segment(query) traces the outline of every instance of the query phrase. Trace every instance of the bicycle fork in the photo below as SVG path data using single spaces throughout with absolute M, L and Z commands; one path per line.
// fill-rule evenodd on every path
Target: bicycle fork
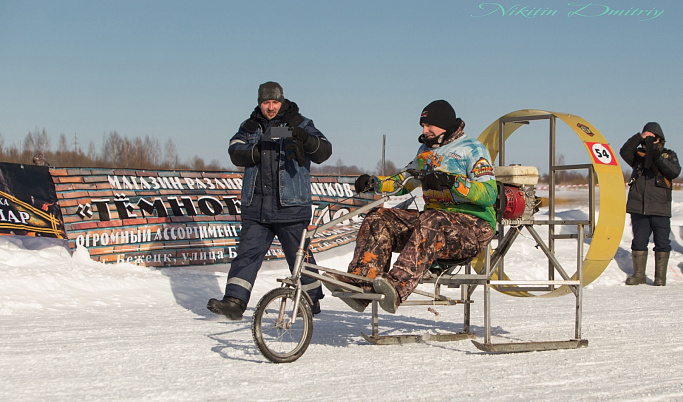
M 278 317 L 277 324 L 283 325 L 288 329 L 295 323 L 298 315 L 302 293 L 301 274 L 305 260 L 305 254 L 304 249 L 307 238 L 306 235 L 308 229 L 304 229 L 301 238 L 300 244 L 296 254 L 295 264 L 290 279 L 292 283 L 288 284 L 295 287 L 294 303 L 291 320 L 287 323 L 284 322 L 286 303 L 286 299 L 282 300 Z M 286 282 L 283 286 L 287 286 Z

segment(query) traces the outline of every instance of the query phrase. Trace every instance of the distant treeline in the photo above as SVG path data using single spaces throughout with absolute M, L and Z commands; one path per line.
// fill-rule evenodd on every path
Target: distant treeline
M 139 169 L 188 169 L 208 171 L 216 171 L 225 169 L 218 161 L 214 160 L 207 164 L 202 158 L 195 156 L 187 162 L 181 161 L 175 145 L 171 139 L 162 144 L 158 139 L 148 137 L 130 139 L 114 131 L 103 137 L 103 144 L 98 148 L 92 140 L 86 145 L 78 143 L 78 137 L 74 136 L 71 146 L 65 134 L 60 134 L 56 148 L 52 147 L 52 142 L 45 129 L 41 131 L 36 130 L 27 134 L 24 140 L 18 145 L 4 146 L 4 140 L 0 134 L 0 157 L 2 161 L 14 163 L 32 163 L 34 157 L 38 154 L 42 154 L 49 165 L 56 167 L 96 167 L 100 168 L 123 167 Z
M 40 154 L 46 163 L 54 167 L 82 167 L 146 169 L 151 170 L 163 169 L 209 171 L 242 170 L 229 163 L 227 153 L 225 164 L 215 159 L 208 163 L 197 155 L 185 160 L 186 155 L 180 156 L 173 141 L 169 139 L 162 144 L 159 140 L 148 136 L 130 139 L 114 131 L 103 137 L 103 144 L 98 147 L 92 140 L 86 145 L 78 142 L 78 137 L 68 138 L 64 133 L 59 136 L 57 146 L 53 148 L 53 143 L 45 129 L 37 130 L 28 133 L 20 145 L 13 144 L 5 147 L 4 139 L 0 133 L 0 161 L 4 162 L 24 164 L 34 163 L 34 157 Z M 346 166 L 339 159 L 335 165 L 313 165 L 312 172 L 318 174 L 343 175 L 353 175 L 372 172 L 367 172 L 356 166 Z M 389 163 L 392 169 L 394 164 Z
M 193 156 L 188 159 L 182 160 L 173 141 L 169 139 L 162 144 L 158 139 L 148 137 L 130 139 L 113 131 L 103 137 L 103 144 L 98 148 L 92 140 L 88 143 L 85 151 L 75 135 L 71 146 L 65 134 L 60 134 L 56 148 L 52 148 L 52 142 L 45 129 L 28 133 L 23 141 L 18 145 L 4 146 L 4 139 L 0 133 L 0 161 L 5 162 L 25 164 L 33 163 L 35 155 L 41 154 L 49 165 L 55 167 L 70 167 L 125 168 L 154 170 L 163 169 L 208 171 L 242 170 L 230 165 L 226 154 L 226 164 L 214 159 L 207 163 L 200 156 Z M 334 175 L 359 175 L 365 173 L 379 175 L 392 175 L 401 169 L 390 161 L 378 162 L 374 170 L 367 171 L 354 165 L 346 166 L 340 158 L 334 164 L 312 165 L 312 173 Z M 561 171 L 556 174 L 556 184 L 588 184 L 588 174 L 583 172 Z M 541 174 L 538 182 L 547 183 L 549 178 L 547 174 Z M 630 169 L 624 172 L 625 182 L 630 176 Z M 562 164 L 565 157 L 561 154 L 558 158 L 558 164 Z

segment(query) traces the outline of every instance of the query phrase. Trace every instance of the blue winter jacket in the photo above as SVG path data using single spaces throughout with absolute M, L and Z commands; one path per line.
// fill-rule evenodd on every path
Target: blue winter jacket
M 231 139 L 228 151 L 235 165 L 245 167 L 241 197 L 241 218 L 266 223 L 300 222 L 310 220 L 312 214 L 311 207 L 312 203 L 311 196 L 310 171 L 311 162 L 322 163 L 331 156 L 332 148 L 325 136 L 314 126 L 313 121 L 304 117 L 298 127 L 303 128 L 309 135 L 308 147 L 304 147 L 307 160 L 304 166 L 300 166 L 294 158 L 289 158 L 293 151 L 285 149 L 285 145 L 294 142 L 291 138 L 274 137 L 271 133 L 271 128 L 287 125 L 283 119 L 288 111 L 299 110 L 295 103 L 285 100 L 278 115 L 269 121 L 263 117 L 257 107 L 252 115 L 258 123 L 254 132 L 249 132 L 247 123 L 249 119 L 242 123 L 239 130 Z M 244 159 L 244 151 L 249 151 L 250 158 Z M 260 156 L 254 155 L 257 149 Z

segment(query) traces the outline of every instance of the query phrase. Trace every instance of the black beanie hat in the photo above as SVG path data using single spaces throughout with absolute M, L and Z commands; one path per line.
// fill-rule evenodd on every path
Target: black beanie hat
M 661 138 L 665 142 L 665 138 L 662 130 L 660 125 L 656 122 L 648 122 L 643 128 L 642 132 L 644 132 L 648 131 L 652 133 L 656 136 Z
M 269 81 L 260 85 L 258 92 L 258 103 L 260 104 L 268 100 L 275 100 L 280 102 L 284 102 L 283 90 L 281 86 L 276 82 Z
M 443 100 L 437 100 L 432 102 L 423 109 L 419 120 L 420 125 L 425 124 L 433 125 L 446 130 L 453 130 L 457 129 L 456 125 L 458 125 L 455 111 L 447 101 Z

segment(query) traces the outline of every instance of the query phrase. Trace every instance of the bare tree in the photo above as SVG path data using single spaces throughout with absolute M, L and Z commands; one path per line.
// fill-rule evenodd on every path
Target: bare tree
M 44 154 L 50 151 L 51 146 L 49 138 L 47 133 L 45 129 L 43 127 L 43 129 L 37 136 L 36 146 L 36 150 Z
M 63 132 L 62 134 L 60 134 L 58 149 L 58 152 L 62 153 L 66 153 L 68 148 L 68 145 L 66 136 Z
M 96 161 L 98 157 L 97 158 L 96 146 L 94 142 L 92 141 L 90 141 L 89 145 L 88 154 L 88 158 L 92 161 Z
M 157 166 L 161 161 L 160 155 L 161 151 L 160 146 L 158 139 L 146 136 L 144 140 L 143 147 L 146 153 L 150 166 Z
M 565 170 L 558 170 L 560 171 L 556 171 L 555 178 L 557 183 L 562 183 L 566 182 L 567 177 L 567 174 Z M 557 157 L 555 165 L 560 166 L 565 165 L 565 158 L 564 154 L 559 154 Z
M 44 128 L 41 132 L 37 127 L 33 132 L 29 132 L 26 137 L 24 141 L 24 152 L 28 155 L 32 157 L 34 153 L 47 153 L 50 149 L 50 143 L 49 138 L 45 129 Z
M 115 131 L 110 132 L 103 145 L 103 159 L 105 162 L 109 162 L 112 166 L 116 166 L 119 161 L 121 151 L 122 139 L 120 135 Z
M 354 165 L 352 166 L 345 166 L 340 158 L 335 165 L 328 165 L 318 166 L 316 165 L 311 167 L 312 173 L 318 174 L 333 175 L 358 175 L 366 173 L 364 170 Z
M 19 149 L 17 149 L 16 145 L 12 145 L 5 149 L 5 157 L 8 163 L 9 162 L 16 163 L 20 163 L 22 160 L 21 153 Z
M 26 137 L 24 141 L 24 147 L 23 145 L 24 152 L 28 154 L 29 155 L 31 155 L 35 149 L 34 138 L 33 132 L 29 132 Z
M 214 159 L 206 166 L 206 170 L 209 171 L 220 171 L 225 169 L 223 167 L 218 160 Z
M 144 149 L 142 140 L 140 138 L 136 138 L 131 144 L 131 159 L 130 163 L 134 166 L 138 168 L 149 168 L 148 156 Z
M 191 166 L 193 170 L 196 170 L 203 171 L 207 168 L 203 159 L 197 156 L 193 156 L 195 157 L 192 159 Z
M 383 170 L 385 175 L 393 175 L 399 172 L 399 170 L 392 161 L 385 161 L 384 165 L 384 169 L 382 169 L 382 160 L 380 160 L 377 165 L 375 169 L 375 173 L 380 175 Z
M 174 144 L 172 140 L 168 139 L 165 144 L 165 148 L 164 146 L 166 157 L 165 164 L 168 168 L 172 168 L 176 165 L 177 159 L 176 149 Z

